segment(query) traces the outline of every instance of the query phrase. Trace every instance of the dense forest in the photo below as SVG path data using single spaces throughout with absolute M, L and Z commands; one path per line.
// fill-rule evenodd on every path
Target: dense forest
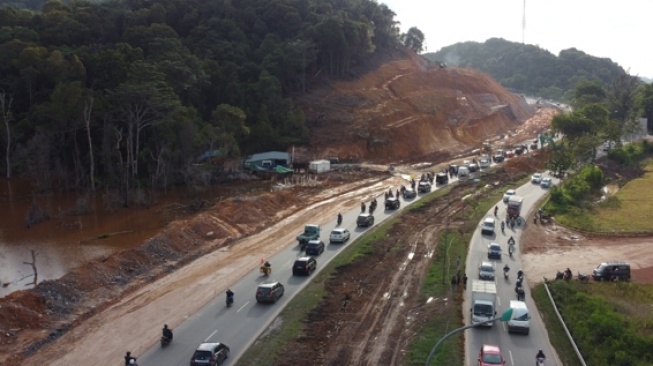
M 597 81 L 606 88 L 614 79 L 626 73 L 623 68 L 609 59 L 594 57 L 574 48 L 562 50 L 558 56 L 536 46 L 512 42 L 497 38 L 492 38 L 483 43 L 473 42 L 459 43 L 445 47 L 434 53 L 424 54 L 427 58 L 453 66 L 460 66 L 476 68 L 489 74 L 504 86 L 522 92 L 558 100 L 570 100 L 574 97 L 570 94 L 575 85 L 582 81 Z
M 397 50 L 406 36 L 399 34 L 394 12 L 372 0 L 113 0 L 105 2 L 76 1 L 68 3 L 47 0 L 38 11 L 6 5 L 0 9 L 0 103 L 3 125 L 0 144 L 6 157 L 2 168 L 8 177 L 28 174 L 41 190 L 55 186 L 70 189 L 102 189 L 115 191 L 126 204 L 135 189 L 163 188 L 170 185 L 206 183 L 211 180 L 210 169 L 203 170 L 197 159 L 207 152 L 219 163 L 220 159 L 268 149 L 284 149 L 292 144 L 305 143 L 308 135 L 304 114 L 291 99 L 306 92 L 312 84 L 324 78 L 351 77 L 373 56 Z

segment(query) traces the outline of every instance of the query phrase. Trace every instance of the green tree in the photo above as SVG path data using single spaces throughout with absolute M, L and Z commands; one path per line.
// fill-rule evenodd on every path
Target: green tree
M 402 34 L 401 38 L 404 45 L 412 50 L 417 53 L 421 53 L 423 51 L 423 47 L 425 38 L 423 32 L 416 27 L 412 27 L 404 34 Z

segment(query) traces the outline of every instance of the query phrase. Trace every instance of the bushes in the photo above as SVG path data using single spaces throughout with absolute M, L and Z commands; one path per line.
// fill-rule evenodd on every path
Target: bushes
M 649 312 L 640 312 L 637 305 L 623 306 L 622 302 L 632 303 L 643 302 L 647 304 L 653 299 L 653 293 L 650 286 L 644 285 L 644 289 L 628 291 L 633 284 L 623 283 L 615 284 L 611 283 L 584 285 L 572 282 L 560 282 L 550 283 L 550 289 L 553 296 L 571 333 L 588 365 L 604 366 L 613 365 L 651 365 L 653 361 L 653 338 L 649 334 L 651 330 L 648 325 L 653 318 Z

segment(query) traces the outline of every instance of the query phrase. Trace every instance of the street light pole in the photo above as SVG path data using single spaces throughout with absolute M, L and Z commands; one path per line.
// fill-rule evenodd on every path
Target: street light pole
M 431 360 L 444 341 L 453 335 L 467 329 L 484 325 L 488 323 L 494 322 L 498 320 L 503 322 L 511 320 L 513 309 L 509 307 L 502 315 L 489 320 L 485 322 L 478 323 L 458 328 L 448 333 L 439 340 L 433 348 L 430 353 L 426 361 L 425 366 L 429 366 Z

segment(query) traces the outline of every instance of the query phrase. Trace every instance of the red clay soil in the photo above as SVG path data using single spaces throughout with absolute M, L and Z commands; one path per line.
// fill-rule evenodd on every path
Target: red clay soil
M 354 81 L 335 82 L 313 92 L 300 101 L 311 127 L 311 148 L 296 150 L 308 158 L 332 156 L 358 161 L 362 160 L 379 163 L 396 163 L 401 161 L 422 159 L 436 154 L 457 155 L 480 147 L 483 141 L 506 133 L 517 128 L 534 113 L 535 107 L 527 104 L 524 98 L 510 93 L 488 75 L 476 70 L 463 68 L 443 68 L 429 67 L 423 59 L 416 57 L 390 62 Z

